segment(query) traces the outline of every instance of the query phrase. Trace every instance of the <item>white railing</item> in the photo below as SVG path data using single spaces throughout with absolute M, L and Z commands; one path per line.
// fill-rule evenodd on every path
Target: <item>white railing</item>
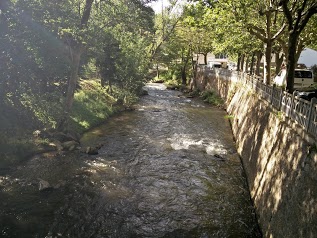
M 247 74 L 238 72 L 221 69 L 211 70 L 205 68 L 204 73 L 207 77 L 208 76 L 214 75 L 224 80 L 240 81 L 255 90 L 258 95 L 272 105 L 273 108 L 284 113 L 288 117 L 295 121 L 299 124 L 308 132 L 317 139 L 317 100 L 315 97 L 310 101 L 305 100 L 297 97 L 293 94 L 288 93 L 279 88 L 272 86 L 264 84 L 261 79 L 257 76 L 251 76 Z

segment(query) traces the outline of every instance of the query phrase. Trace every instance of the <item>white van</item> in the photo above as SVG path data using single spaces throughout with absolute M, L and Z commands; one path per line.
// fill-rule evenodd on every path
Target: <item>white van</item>
M 212 69 L 218 68 L 222 68 L 222 64 L 219 62 L 209 62 L 209 67 Z
M 294 89 L 310 87 L 311 86 L 314 84 L 314 80 L 313 73 L 311 70 L 305 69 L 295 69 L 294 84 Z M 279 73 L 274 79 L 273 82 L 278 86 L 286 86 L 286 69 L 282 69 Z

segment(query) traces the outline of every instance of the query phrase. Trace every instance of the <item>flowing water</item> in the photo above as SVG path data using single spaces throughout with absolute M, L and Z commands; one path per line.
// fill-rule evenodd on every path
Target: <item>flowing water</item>
M 149 95 L 143 97 L 134 111 L 121 113 L 99 127 L 90 131 L 83 136 L 81 143 L 82 147 L 101 145 L 98 155 L 87 155 L 78 151 L 65 153 L 48 153 L 35 156 L 22 165 L 10 170 L 0 170 L 0 237 L 106 237 L 113 238 L 136 237 L 193 237 L 197 238 L 220 237 L 261 237 L 256 221 L 241 163 L 235 148 L 229 123 L 223 110 L 209 106 L 197 100 L 185 98 L 180 92 L 165 90 L 161 84 L 148 84 L 147 88 Z M 40 185 L 48 188 L 39 190 Z

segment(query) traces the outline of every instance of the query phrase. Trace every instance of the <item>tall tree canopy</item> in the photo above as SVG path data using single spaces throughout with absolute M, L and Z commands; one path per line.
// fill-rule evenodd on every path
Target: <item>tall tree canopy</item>
M 317 2 L 314 0 L 298 0 L 294 1 L 284 0 L 280 0 L 278 4 L 282 7 L 288 26 L 288 49 L 287 72 L 287 90 L 292 92 L 294 88 L 294 76 L 296 64 L 296 60 L 295 55 L 300 35 L 304 30 L 309 21 L 313 16 L 313 15 L 317 13 Z
M 153 34 L 154 21 L 154 11 L 146 5 L 147 1 L 135 0 L 112 0 L 108 1 L 82 0 L 63 0 L 59 1 L 39 0 L 21 1 L 2 0 L 0 4 L 0 28 L 1 66 L 0 91 L 1 103 L 9 106 L 13 104 L 17 107 L 31 113 L 37 113 L 44 110 L 46 114 L 40 119 L 45 123 L 49 122 L 56 127 L 58 120 L 62 127 L 67 127 L 67 122 L 71 113 L 75 91 L 78 87 L 78 81 L 80 77 L 84 77 L 89 65 L 95 65 L 97 69 L 96 73 L 100 73 L 103 84 L 117 85 L 125 90 L 136 91 L 140 88 L 148 68 L 149 49 Z M 49 115 L 49 110 L 54 111 L 54 115 Z M 52 105 L 56 105 L 56 110 L 52 110 Z
M 262 56 L 264 53 L 264 70 L 263 74 L 265 83 L 270 84 L 273 73 L 271 63 L 273 54 L 275 54 L 276 62 L 275 71 L 279 70 L 284 59 L 287 64 L 287 89 L 292 92 L 293 88 L 294 69 L 300 54 L 305 47 L 317 45 L 314 32 L 316 31 L 315 16 L 317 2 L 312 0 L 298 0 L 294 1 L 282 0 L 249 1 L 231 0 L 220 0 L 216 1 L 202 0 L 200 1 L 191 1 L 188 3 L 191 13 L 184 11 L 183 18 L 192 23 L 186 27 L 195 26 L 198 30 L 195 36 L 200 35 L 200 41 L 195 43 L 194 37 L 186 42 L 192 45 L 192 49 L 198 48 L 202 49 L 211 50 L 215 53 L 220 52 L 224 52 L 229 55 L 231 59 L 238 59 L 238 62 L 243 62 L 244 58 L 252 58 L 252 63 L 256 54 L 258 62 L 258 68 Z M 248 70 L 247 62 L 244 70 Z M 239 69 L 244 68 L 240 64 Z M 252 66 L 250 71 L 253 72 Z M 259 73 L 259 69 L 255 72 Z

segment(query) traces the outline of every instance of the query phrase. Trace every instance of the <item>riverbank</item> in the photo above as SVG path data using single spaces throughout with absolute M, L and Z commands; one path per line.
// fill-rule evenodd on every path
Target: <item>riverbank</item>
M 60 113 L 62 110 L 62 105 L 55 105 L 50 108 L 38 108 L 34 110 L 25 109 L 18 111 L 13 107 L 9 107 L 2 108 L 3 112 L 0 122 L 1 125 L 0 132 L 3 136 L 0 140 L 0 168 L 4 168 L 9 167 L 26 159 L 33 155 L 47 151 L 56 150 L 56 143 L 51 143 L 55 133 L 60 133 L 53 128 L 56 126 Z M 125 102 L 119 91 L 117 94 L 111 95 L 108 93 L 107 88 L 101 87 L 99 80 L 82 80 L 76 93 L 75 92 L 74 104 L 70 121 L 69 130 L 70 134 L 78 140 L 81 134 L 90 129 L 99 125 L 113 115 L 123 110 L 136 100 L 136 96 L 131 95 Z
M 226 102 L 227 111 L 230 115 L 233 133 L 236 140 L 237 149 L 241 157 L 248 180 L 251 196 L 254 202 L 258 219 L 264 237 L 315 237 L 317 226 L 316 203 L 317 199 L 316 174 L 317 163 L 316 146 L 305 138 L 312 138 L 298 125 L 276 111 L 265 101 L 260 99 L 254 90 L 243 85 L 235 76 L 216 74 L 201 72 L 199 76 L 197 83 L 201 90 L 210 89 L 216 90 Z

